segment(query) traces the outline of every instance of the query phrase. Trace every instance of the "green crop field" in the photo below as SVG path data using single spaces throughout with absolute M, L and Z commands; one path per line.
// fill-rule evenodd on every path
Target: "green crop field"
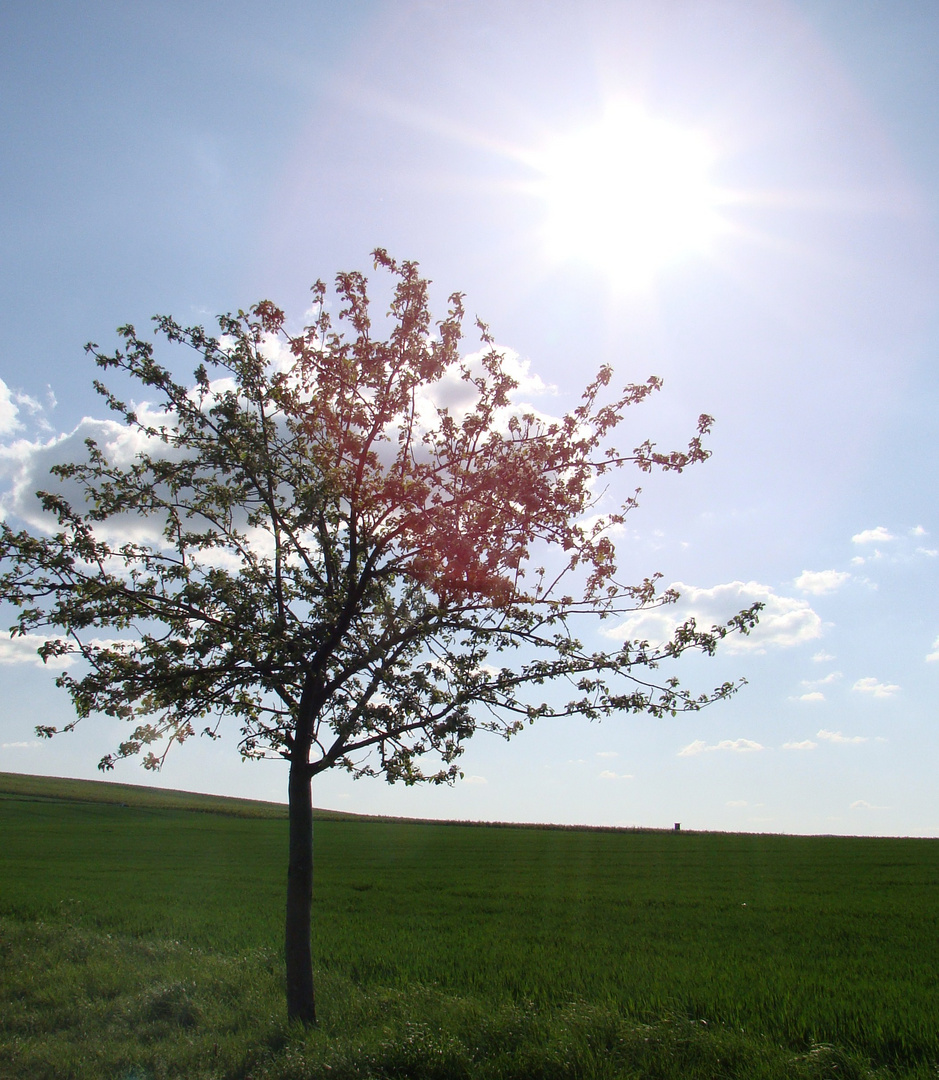
M 939 1067 L 939 840 L 916 840 L 490 827 L 357 819 L 348 815 L 320 815 L 315 830 L 314 944 L 321 1025 L 312 1033 L 288 1028 L 283 1018 L 280 947 L 287 824 L 283 807 L 129 787 L 0 775 L 0 1077 L 153 1080 L 162 1078 L 449 1077 L 641 1078 L 938 1077 Z

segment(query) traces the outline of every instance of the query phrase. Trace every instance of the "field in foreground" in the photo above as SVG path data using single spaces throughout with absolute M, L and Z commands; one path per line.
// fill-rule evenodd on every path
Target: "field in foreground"
M 287 825 L 280 807 L 130 788 L 0 776 L 0 1077 L 159 1080 L 164 1077 L 294 1080 L 307 1077 L 682 1078 L 936 1077 L 939 1073 L 939 841 L 486 828 L 329 818 L 317 821 L 314 929 L 321 1026 L 311 1034 L 289 1029 L 283 1019 L 280 948 Z

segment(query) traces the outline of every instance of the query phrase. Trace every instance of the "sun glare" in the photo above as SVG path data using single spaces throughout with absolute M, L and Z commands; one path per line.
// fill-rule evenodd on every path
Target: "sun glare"
M 634 107 L 622 105 L 609 110 L 597 124 L 554 139 L 534 163 L 542 176 L 539 188 L 546 205 L 544 236 L 549 255 L 556 260 L 579 259 L 600 267 L 621 285 L 645 285 L 663 268 L 690 254 L 704 252 L 722 225 L 717 210 L 717 192 L 710 179 L 714 152 L 704 136 L 653 118 Z

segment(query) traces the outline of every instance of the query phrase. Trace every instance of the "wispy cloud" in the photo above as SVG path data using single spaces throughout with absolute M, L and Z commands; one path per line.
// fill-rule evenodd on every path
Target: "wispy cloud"
M 733 740 L 726 739 L 710 746 L 703 740 L 697 740 L 691 743 L 678 752 L 678 756 L 694 756 L 708 752 L 723 751 L 743 753 L 761 751 L 767 749 L 757 742 L 749 739 L 740 738 Z
M 840 680 L 843 676 L 842 672 L 838 671 L 834 671 L 823 677 L 818 679 L 806 680 L 802 680 L 802 685 L 808 688 L 816 688 L 820 686 L 830 685 Z
M 876 805 L 872 804 L 865 800 L 856 800 L 850 804 L 849 809 L 854 810 L 887 810 L 892 809 L 889 807 Z
M 853 690 L 869 694 L 877 698 L 888 698 L 901 689 L 899 685 L 895 684 L 888 684 L 881 682 L 873 677 L 865 677 L 856 681 L 852 688 Z
M 51 391 L 47 395 L 47 404 L 45 405 L 28 394 L 14 391 L 0 378 L 0 437 L 22 433 L 25 426 L 23 422 L 24 416 L 30 420 L 35 430 L 47 433 L 52 430 L 47 417 L 47 410 L 55 407 L 55 398 Z
M 819 688 L 833 684 L 843 677 L 841 671 L 834 671 L 819 679 L 803 680 L 801 684 L 807 691 L 791 699 L 806 702 L 820 702 L 826 700 L 824 694 Z
M 863 743 L 868 741 L 868 737 L 858 736 L 845 736 L 840 731 L 836 732 L 822 729 L 817 732 L 817 738 L 821 739 L 830 743 L 838 745 L 857 744 Z
M 800 576 L 795 579 L 794 584 L 800 591 L 813 595 L 823 595 L 833 592 L 851 578 L 851 573 L 833 570 L 815 571 L 804 570 Z
M 851 565 L 857 567 L 876 564 L 882 562 L 909 562 L 924 558 L 932 559 L 939 558 L 939 547 L 928 546 L 921 542 L 915 547 L 911 541 L 920 540 L 930 534 L 921 526 L 892 533 L 883 525 L 854 534 L 852 538 L 853 543 L 867 549 L 851 558 Z M 855 579 L 870 588 L 877 588 L 876 583 L 868 580 Z M 881 550 L 878 545 L 890 544 L 889 551 Z
M 623 779 L 628 780 L 634 779 L 634 774 L 617 774 L 616 772 L 609 770 L 605 770 L 599 773 L 599 778 L 609 780 Z
M 4 381 L 0 378 L 0 435 L 9 435 L 19 427 L 18 414 L 18 409 L 13 400 L 11 390 Z
M 32 749 L 40 747 L 41 743 L 37 740 L 31 741 L 17 741 L 0 744 L 0 750 L 8 751 L 11 750 Z
M 925 658 L 927 662 L 935 662 L 939 661 L 939 637 L 937 637 L 932 646 L 932 651 Z
M 479 775 L 470 775 L 463 778 L 463 782 L 467 784 L 478 785 L 484 785 L 488 784 L 488 780 L 484 777 Z
M 596 757 L 605 758 L 615 758 L 619 756 L 618 752 L 614 751 L 600 751 L 596 753 Z
M 818 743 L 811 740 L 803 740 L 784 743 L 781 749 L 793 751 L 810 751 L 818 748 Z

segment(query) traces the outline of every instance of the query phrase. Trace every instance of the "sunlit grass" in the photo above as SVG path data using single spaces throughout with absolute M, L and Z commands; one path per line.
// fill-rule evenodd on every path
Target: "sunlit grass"
M 939 843 L 933 841 L 505 829 L 332 820 L 318 822 L 314 928 L 321 1027 L 309 1034 L 285 1026 L 280 952 L 286 836 L 284 818 L 243 818 L 173 809 L 25 799 L 0 798 L 0 982 L 0 1077 L 270 1077 L 695 1077 L 930 1076 L 939 1057 L 939 935 Z

